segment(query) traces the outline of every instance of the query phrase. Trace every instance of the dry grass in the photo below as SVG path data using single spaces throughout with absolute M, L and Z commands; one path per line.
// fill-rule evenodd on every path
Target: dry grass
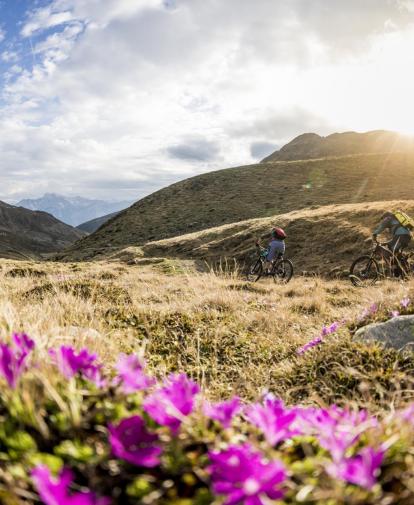
M 276 225 L 283 226 L 287 232 L 287 256 L 293 260 L 297 274 L 301 272 L 316 273 L 326 278 L 347 277 L 351 263 L 356 257 L 370 252 L 372 231 L 385 210 L 401 208 L 414 215 L 414 200 L 404 201 L 376 202 L 361 204 L 332 205 L 313 209 L 306 209 L 268 218 L 253 219 L 147 244 L 138 249 L 141 255 L 183 258 L 193 258 L 213 263 L 227 258 L 230 262 L 235 259 L 242 264 L 250 260 L 251 256 L 255 257 L 256 253 L 254 246 L 255 239 L 262 238 L 264 245 L 268 241 L 271 228 Z
M 119 351 L 131 351 L 145 348 L 149 364 L 158 375 L 170 370 L 184 370 L 201 382 L 213 396 L 220 397 L 236 393 L 249 398 L 257 397 L 259 391 L 266 388 L 272 389 L 289 401 L 304 401 L 318 397 L 325 401 L 348 398 L 364 400 L 360 384 L 370 391 L 372 397 L 384 394 L 381 390 L 392 387 L 392 369 L 402 384 L 404 374 L 411 376 L 414 361 L 411 356 L 405 357 L 378 349 L 370 349 L 352 342 L 348 328 L 320 348 L 299 359 L 294 351 L 318 333 L 323 324 L 345 319 L 355 321 L 358 315 L 373 302 L 379 303 L 386 311 L 414 289 L 414 285 L 388 281 L 379 287 L 360 289 L 352 287 L 349 282 L 316 278 L 296 278 L 287 286 L 277 287 L 270 279 L 251 285 L 235 275 L 218 275 L 187 270 L 187 263 L 161 273 L 159 264 L 127 267 L 119 263 L 90 263 L 70 264 L 48 263 L 14 263 L 3 259 L 0 274 L 0 332 L 3 339 L 13 331 L 27 331 L 43 349 L 65 342 L 87 347 L 97 352 L 106 363 L 113 363 Z M 17 266 L 25 275 L 16 276 Z
M 376 202 L 412 198 L 411 180 L 414 155 L 405 153 L 361 155 L 301 161 L 266 163 L 216 171 L 181 181 L 144 198 L 122 213 L 102 226 L 96 233 L 79 241 L 62 254 L 65 258 L 79 260 L 103 257 L 107 254 L 134 245 L 142 245 L 151 241 L 163 239 L 249 219 L 276 216 L 298 210 L 336 204 Z

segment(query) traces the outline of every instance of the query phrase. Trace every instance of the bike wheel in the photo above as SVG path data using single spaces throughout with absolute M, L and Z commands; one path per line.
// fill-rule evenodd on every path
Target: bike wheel
M 355 260 L 351 266 L 350 271 L 350 279 L 353 285 L 357 287 L 369 286 L 374 285 L 377 280 L 379 276 L 379 268 L 378 264 L 374 259 L 367 255 L 359 257 Z
M 261 260 L 257 259 L 256 261 L 251 264 L 247 272 L 246 276 L 248 281 L 251 282 L 256 282 L 261 278 L 263 271 L 263 265 Z
M 273 279 L 275 283 L 282 284 L 287 284 L 291 279 L 293 275 L 294 271 L 293 265 L 291 261 L 287 259 L 284 259 L 277 262 L 273 270 Z

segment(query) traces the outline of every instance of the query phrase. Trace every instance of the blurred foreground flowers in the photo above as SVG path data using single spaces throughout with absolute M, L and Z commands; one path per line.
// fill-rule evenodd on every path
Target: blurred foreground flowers
M 34 342 L 26 335 L 14 335 L 9 343 L 0 343 L 0 374 L 2 378 L 0 404 L 0 502 L 9 505 L 29 504 L 62 505 L 156 504 L 173 505 L 235 504 L 262 505 L 287 503 L 324 504 L 414 504 L 414 405 L 408 405 L 401 411 L 390 411 L 382 418 L 374 417 L 365 410 L 344 409 L 334 405 L 325 407 L 287 406 L 270 392 L 254 403 L 245 404 L 237 397 L 214 403 L 204 398 L 199 386 L 185 374 L 175 373 L 158 380 L 147 373 L 144 360 L 134 355 L 120 355 L 114 369 L 105 370 L 98 357 L 85 349 L 78 351 L 68 345 L 49 350 L 47 363 L 36 350 Z M 329 335 L 339 328 L 336 324 L 324 330 L 323 335 Z

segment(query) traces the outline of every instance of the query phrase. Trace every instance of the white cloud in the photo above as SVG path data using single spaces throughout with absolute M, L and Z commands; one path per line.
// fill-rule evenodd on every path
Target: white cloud
M 395 127 L 399 105 L 390 101 L 391 88 L 398 87 L 400 100 L 410 97 L 414 79 L 405 72 L 414 62 L 407 43 L 413 40 L 411 28 L 412 16 L 400 1 L 376 0 L 356 1 L 258 0 L 253 5 L 250 0 L 103 0 L 56 0 L 30 14 L 22 29 L 22 37 L 34 37 L 33 52 L 37 62 L 32 70 L 18 70 L 20 63 L 3 51 L 2 59 L 14 63 L 17 78 L 10 78 L 2 91 L 4 105 L 0 111 L 0 198 L 38 194 L 47 190 L 119 199 L 133 198 L 174 180 L 207 170 L 251 162 L 274 145 L 280 145 L 295 135 L 310 130 L 327 133 L 335 129 Z M 390 67 L 396 82 L 390 81 Z M 380 98 L 388 96 L 386 104 Z

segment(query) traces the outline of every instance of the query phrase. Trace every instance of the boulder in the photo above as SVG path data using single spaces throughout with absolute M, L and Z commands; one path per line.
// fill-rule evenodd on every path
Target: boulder
M 406 349 L 410 349 L 414 350 L 414 315 L 407 315 L 395 317 L 385 322 L 379 323 L 373 323 L 359 329 L 355 334 L 354 339 L 363 342 L 368 343 L 377 342 L 383 345 L 387 348 L 393 348 L 399 350 Z

